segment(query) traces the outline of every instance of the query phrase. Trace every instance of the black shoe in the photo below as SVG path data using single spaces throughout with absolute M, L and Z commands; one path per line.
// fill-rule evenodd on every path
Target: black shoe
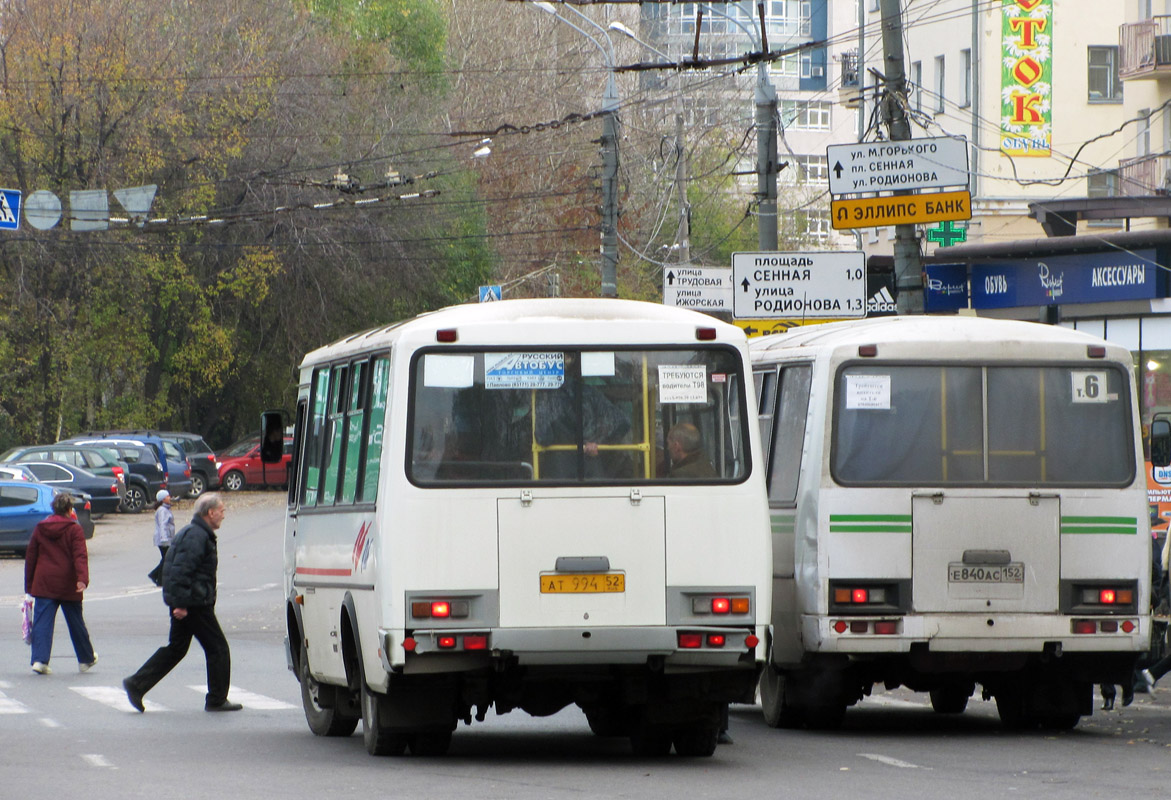
M 242 710 L 243 706 L 241 704 L 228 701 L 215 705 L 205 705 L 205 711 L 211 712 L 232 711 Z
M 1114 697 L 1107 697 L 1103 699 L 1102 710 L 1105 711 L 1110 711 L 1114 709 L 1114 705 L 1115 701 Z
M 717 744 L 722 745 L 730 745 L 734 743 L 732 738 L 726 730 L 720 730 L 717 736 Z
M 1123 687 L 1122 706 L 1125 707 L 1129 706 L 1133 703 L 1134 697 L 1134 691 L 1133 687 Z
M 130 703 L 139 713 L 144 713 L 145 709 L 143 702 L 143 693 L 134 689 L 130 682 L 129 678 L 123 680 L 123 685 Z

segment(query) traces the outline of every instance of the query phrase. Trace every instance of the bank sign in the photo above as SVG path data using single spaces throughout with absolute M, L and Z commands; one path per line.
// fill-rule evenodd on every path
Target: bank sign
M 1052 256 L 1012 263 L 990 264 L 972 264 L 970 275 L 971 304 L 973 308 L 995 308 L 1060 305 L 1082 303 L 1147 299 L 1165 295 L 1153 249 L 1132 252 L 1115 252 Z

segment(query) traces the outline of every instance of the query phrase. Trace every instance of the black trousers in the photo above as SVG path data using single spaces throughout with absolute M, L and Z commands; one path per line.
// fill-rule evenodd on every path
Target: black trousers
M 229 646 L 214 612 L 214 606 L 188 607 L 186 616 L 182 621 L 171 616 L 168 644 L 158 649 L 127 682 L 139 693 L 145 694 L 173 669 L 186 656 L 193 636 L 204 650 L 206 660 L 208 689 L 205 700 L 207 706 L 220 705 L 226 701 L 230 682 L 230 655 Z
M 148 574 L 148 578 L 157 585 L 161 586 L 162 574 L 166 553 L 169 545 L 159 545 L 158 548 L 160 552 L 160 560 L 157 566 Z

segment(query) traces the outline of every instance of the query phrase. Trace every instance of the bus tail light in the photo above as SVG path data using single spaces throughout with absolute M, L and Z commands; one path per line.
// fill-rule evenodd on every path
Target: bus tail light
M 698 633 L 678 632 L 678 647 L 681 649 L 698 649 L 702 647 L 704 635 Z
M 456 644 L 456 637 L 452 636 L 440 636 L 437 640 L 437 644 L 440 649 L 453 649 Z
M 1128 619 L 1123 620 L 1113 619 L 1096 620 L 1092 619 L 1072 619 L 1071 624 L 1072 633 L 1079 635 L 1108 634 L 1115 634 L 1120 631 L 1125 634 L 1132 634 L 1138 627 L 1136 621 Z
M 1137 614 L 1139 610 L 1139 588 L 1137 582 L 1132 580 L 1087 580 L 1074 582 L 1063 582 L 1062 591 L 1062 610 L 1067 614 L 1081 616 Z
M 460 619 L 468 617 L 470 612 L 470 603 L 465 600 L 416 600 L 411 602 L 410 606 L 412 619 L 427 619 L 431 618 L 438 619 Z
M 831 622 L 831 629 L 838 634 L 848 633 L 858 635 L 897 635 L 899 631 L 899 620 L 880 620 L 867 619 L 843 620 L 839 619 Z
M 485 634 L 471 634 L 463 636 L 463 650 L 486 650 L 488 646 L 488 636 Z
M 711 614 L 724 615 L 748 615 L 751 611 L 751 598 L 746 596 L 704 595 L 697 595 L 691 597 L 691 612 L 696 615 L 707 615 Z
M 726 638 L 724 634 L 708 634 L 706 638 L 707 646 L 715 648 L 721 648 L 725 646 Z

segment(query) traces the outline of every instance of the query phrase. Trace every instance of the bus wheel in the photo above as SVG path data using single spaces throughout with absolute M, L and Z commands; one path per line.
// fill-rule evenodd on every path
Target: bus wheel
M 592 732 L 599 737 L 611 737 L 628 736 L 630 732 L 628 719 L 629 709 L 619 705 L 612 705 L 602 704 L 585 710 L 586 719 Z
M 929 694 L 932 707 L 935 713 L 944 714 L 960 714 L 964 712 L 974 688 L 972 685 L 959 686 L 950 685 L 930 690 Z
M 308 663 L 306 645 L 302 643 L 298 668 L 298 676 L 301 686 L 301 696 L 305 715 L 310 731 L 319 736 L 338 736 L 343 737 L 351 735 L 357 727 L 360 717 L 345 714 L 336 704 L 341 698 L 336 698 L 334 707 L 323 707 L 319 701 L 322 690 L 321 685 L 311 676 Z
M 669 754 L 672 744 L 672 738 L 670 729 L 661 725 L 654 725 L 643 722 L 637 722 L 629 736 L 633 753 L 637 756 L 644 757 L 662 757 Z
M 675 751 L 679 756 L 688 757 L 710 757 L 715 752 L 719 730 L 717 725 L 713 725 L 709 722 L 703 721 L 682 727 L 676 730 L 673 738 Z
M 365 681 L 364 668 L 359 655 L 359 673 L 364 744 L 369 754 L 379 756 L 391 755 L 402 756 L 408 744 L 406 735 L 390 732 L 384 725 L 381 698 L 369 689 Z
M 998 714 L 1003 727 L 1012 730 L 1022 730 L 1032 726 L 1033 721 L 1026 711 L 1026 695 L 1024 691 L 1018 688 L 1008 688 L 1002 687 L 995 693 L 995 698 Z
M 803 717 L 800 710 L 785 701 L 785 690 L 786 678 L 768 661 L 761 674 L 759 684 L 761 703 L 764 719 L 769 726 L 775 728 L 797 728 L 802 725 Z
M 430 731 L 415 734 L 410 737 L 410 748 L 413 755 L 424 757 L 433 757 L 445 755 L 449 748 L 452 737 L 452 731 Z

